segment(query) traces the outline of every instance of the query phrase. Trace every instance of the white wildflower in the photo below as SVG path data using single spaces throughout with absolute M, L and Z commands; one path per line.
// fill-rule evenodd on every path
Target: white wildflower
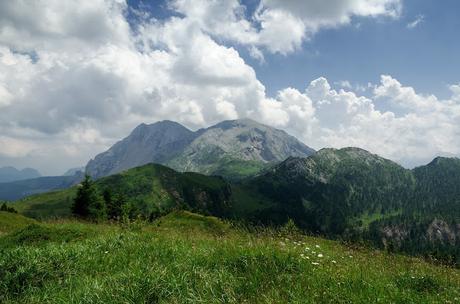
M 323 256 L 323 254 L 319 253 L 317 256 L 320 258 L 324 257 Z

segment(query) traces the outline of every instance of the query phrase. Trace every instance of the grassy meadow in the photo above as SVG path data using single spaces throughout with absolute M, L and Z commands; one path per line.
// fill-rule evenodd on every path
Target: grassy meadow
M 420 259 L 386 253 L 299 234 L 294 228 L 289 226 L 279 229 L 249 229 L 235 226 L 217 219 L 186 212 L 174 212 L 152 223 L 135 222 L 128 224 L 98 224 L 67 220 L 36 222 L 15 214 L 0 213 L 0 303 L 460 303 L 460 270 L 431 264 Z M 18 224 L 16 228 L 5 224 L 11 215 Z

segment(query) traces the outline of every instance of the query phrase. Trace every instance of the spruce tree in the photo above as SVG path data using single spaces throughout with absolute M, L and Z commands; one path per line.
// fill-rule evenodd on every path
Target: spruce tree
M 107 210 L 107 215 L 108 219 L 120 219 L 122 215 L 122 210 L 124 203 L 125 205 L 126 200 L 125 196 L 121 193 L 122 194 L 116 194 L 114 195 L 110 189 L 106 189 L 103 194 L 103 195 Z
M 79 186 L 77 192 L 74 202 L 72 206 L 72 213 L 80 217 L 86 218 L 90 218 L 98 220 L 104 219 L 106 216 L 106 210 L 105 203 L 94 184 L 89 175 L 86 175 L 85 178 Z

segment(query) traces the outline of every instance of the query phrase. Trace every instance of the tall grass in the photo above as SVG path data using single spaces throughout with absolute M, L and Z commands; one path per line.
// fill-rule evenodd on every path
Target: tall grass
M 388 254 L 361 248 L 350 248 L 333 241 L 304 236 L 291 229 L 251 232 L 234 228 L 216 219 L 182 212 L 169 215 L 152 224 L 136 223 L 122 226 L 106 224 L 94 224 L 65 221 L 37 225 L 15 231 L 1 238 L 0 261 L 0 303 L 7 303 L 458 303 L 460 299 L 460 272 L 454 269 L 432 265 L 418 259 Z

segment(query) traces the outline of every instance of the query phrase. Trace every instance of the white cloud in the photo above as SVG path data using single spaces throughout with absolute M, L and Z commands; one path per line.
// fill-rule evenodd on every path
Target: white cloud
M 17 139 L 5 136 L 0 136 L 0 145 L 3 149 L 0 149 L 0 156 L 13 157 L 23 157 L 27 155 L 33 151 L 35 147 L 34 146 L 34 145 L 29 142 L 18 140 Z
M 49 0 L 44 2 L 8 1 L 0 3 L 0 139 L 0 164 L 38 167 L 43 173 L 58 173 L 69 167 L 82 165 L 90 158 L 130 132 L 137 124 L 165 119 L 175 120 L 194 128 L 203 127 L 224 119 L 250 117 L 287 130 L 315 148 L 327 146 L 359 146 L 406 163 L 420 163 L 439 153 L 460 154 L 458 143 L 460 139 L 460 85 L 451 85 L 452 98 L 445 100 L 419 94 L 413 88 L 404 86 L 391 76 L 383 76 L 370 97 L 363 97 L 344 82 L 341 90 L 334 90 L 325 78 L 314 79 L 303 92 L 293 88 L 281 89 L 275 98 L 268 98 L 253 68 L 244 61 L 232 43 L 246 46 L 254 58 L 263 61 L 263 50 L 285 54 L 293 51 L 322 28 L 349 24 L 354 17 L 399 16 L 401 2 L 395 0 L 363 1 L 334 1 L 335 5 L 325 5 L 323 1 L 264 1 L 250 19 L 239 1 L 172 1 L 170 7 L 183 15 L 158 20 L 146 18 L 131 31 L 125 16 L 127 6 L 124 1 L 65 1 Z
M 411 22 L 407 24 L 407 28 L 409 29 L 413 29 L 420 25 L 424 20 L 425 19 L 424 15 L 420 15 L 422 14 L 418 15 L 417 15 L 415 19 Z
M 452 98 L 448 100 L 440 100 L 432 95 L 426 96 L 418 94 L 413 88 L 403 86 L 395 79 L 387 75 L 382 75 L 380 84 L 375 87 L 374 94 L 370 98 L 359 96 L 352 92 L 343 90 L 337 91 L 332 89 L 325 77 L 313 80 L 303 93 L 298 92 L 289 95 L 283 94 L 278 97 L 280 111 L 287 113 L 290 106 L 290 102 L 296 100 L 310 108 L 308 119 L 301 120 L 303 123 L 299 129 L 299 121 L 292 113 L 288 114 L 288 119 L 283 118 L 283 127 L 291 131 L 305 142 L 317 148 L 329 146 L 335 147 L 358 146 L 410 166 L 421 164 L 430 160 L 436 155 L 460 155 L 460 104 L 458 100 L 459 87 L 455 85 L 451 86 L 453 94 Z M 386 103 L 385 110 L 377 110 L 379 103 Z M 403 108 L 405 112 L 400 114 Z
M 402 7 L 402 0 L 334 0 L 330 1 L 316 0 L 292 0 L 288 1 L 278 0 L 261 0 L 256 11 L 253 16 L 246 17 L 246 7 L 237 0 L 219 1 L 193 0 L 173 0 L 170 5 L 172 9 L 186 15 L 188 19 L 206 32 L 214 37 L 235 42 L 240 44 L 263 48 L 272 53 L 288 54 L 300 48 L 303 41 L 310 39 L 322 28 L 332 28 L 350 24 L 353 17 L 377 17 L 381 16 L 393 18 L 399 17 Z
M 330 1 L 314 0 L 307 1 L 301 0 L 284 1 L 282 0 L 262 0 L 259 6 L 256 19 L 260 24 L 259 38 L 258 43 L 264 46 L 271 52 L 286 54 L 300 48 L 303 41 L 310 38 L 322 28 L 332 28 L 349 24 L 353 17 L 372 17 L 385 16 L 394 18 L 398 17 L 401 11 L 402 5 L 401 0 L 334 0 Z

